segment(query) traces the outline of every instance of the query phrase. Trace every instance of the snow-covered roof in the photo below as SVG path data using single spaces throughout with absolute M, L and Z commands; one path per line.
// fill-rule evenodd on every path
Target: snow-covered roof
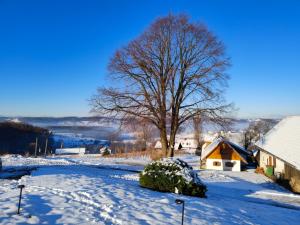
M 214 141 L 205 148 L 202 151 L 201 155 L 201 159 L 203 159 L 207 157 L 221 142 L 222 140 L 223 142 L 223 138 L 220 137 L 220 138 L 215 139 Z
M 162 145 L 160 141 L 157 141 L 154 147 L 155 149 L 159 149 L 162 148 Z
M 300 116 L 290 116 L 283 119 L 272 129 L 260 140 L 255 144 L 260 148 L 274 155 L 299 169 L 300 169 Z

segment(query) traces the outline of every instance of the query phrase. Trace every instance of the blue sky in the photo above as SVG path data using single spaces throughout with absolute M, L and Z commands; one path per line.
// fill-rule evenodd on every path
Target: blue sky
M 0 115 L 9 116 L 67 116 L 71 115 L 82 116 L 89 115 L 90 108 L 87 101 L 97 88 L 107 82 L 105 79 L 107 63 L 115 50 L 124 45 L 137 36 L 156 18 L 171 13 L 186 13 L 195 21 L 202 21 L 225 43 L 228 54 L 231 58 L 232 66 L 228 72 L 231 77 L 225 96 L 229 102 L 234 102 L 239 111 L 235 115 L 239 117 L 275 117 L 289 115 L 300 114 L 300 3 L 296 1 L 246 1 L 212 0 L 208 1 L 144 0 L 74 1 L 54 0 L 32 1 L 0 0 Z

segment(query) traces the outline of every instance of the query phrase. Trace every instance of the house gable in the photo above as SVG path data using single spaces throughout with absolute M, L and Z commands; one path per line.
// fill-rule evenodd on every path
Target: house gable
M 232 160 L 239 160 L 244 161 L 244 159 L 230 146 L 226 143 L 224 142 L 222 142 L 205 158 L 210 159 L 215 159 Z

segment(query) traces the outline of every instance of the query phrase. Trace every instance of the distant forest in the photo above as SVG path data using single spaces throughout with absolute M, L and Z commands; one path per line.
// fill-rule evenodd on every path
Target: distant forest
M 37 155 L 45 154 L 46 140 L 48 139 L 47 147 L 46 151 L 47 155 L 52 149 L 54 143 L 51 132 L 47 129 L 34 126 L 22 123 L 8 122 L 0 122 L 0 154 L 12 154 L 31 155 L 35 155 L 36 138 L 38 139 L 37 146 Z

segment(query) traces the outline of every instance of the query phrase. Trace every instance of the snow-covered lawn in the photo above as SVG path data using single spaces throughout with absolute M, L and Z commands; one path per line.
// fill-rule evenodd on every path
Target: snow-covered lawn
M 4 168 L 42 165 L 29 176 L 25 176 L 18 180 L 0 180 L 0 224 L 23 224 L 27 223 L 34 224 L 181 224 L 181 207 L 173 203 L 177 197 L 185 200 L 186 207 L 185 216 L 185 224 L 299 224 L 300 218 L 300 196 L 294 195 L 273 183 L 264 176 L 250 172 L 199 171 L 200 176 L 208 187 L 208 198 L 204 199 L 157 192 L 146 189 L 140 187 L 138 181 L 138 173 L 130 171 L 140 170 L 143 164 L 147 163 L 150 159 L 109 159 L 84 157 L 80 158 L 60 158 L 38 159 L 15 157 L 3 157 Z M 17 184 L 25 184 L 21 215 L 16 215 L 19 190 L 17 188 Z M 182 156 L 186 160 L 196 164 L 198 158 L 187 156 Z M 138 167 L 133 163 L 138 161 Z

